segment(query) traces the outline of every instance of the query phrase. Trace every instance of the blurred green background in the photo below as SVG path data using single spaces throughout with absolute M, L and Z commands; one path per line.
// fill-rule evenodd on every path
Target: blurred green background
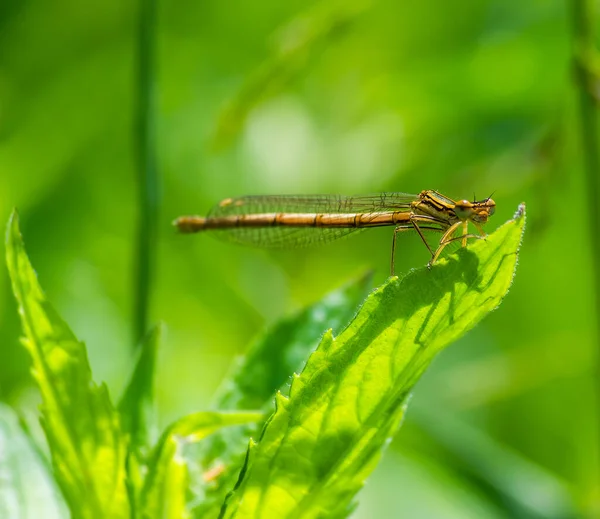
M 295 251 L 261 251 L 223 243 L 208 235 L 186 236 L 176 234 L 170 222 L 180 214 L 203 214 L 222 198 L 246 194 L 359 193 L 436 189 L 456 199 L 493 195 L 499 208 L 487 227 L 490 232 L 512 215 L 521 201 L 527 202 L 528 224 L 515 283 L 500 309 L 440 356 L 417 387 L 404 425 L 361 495 L 355 517 L 435 518 L 600 517 L 598 474 L 598 412 L 594 381 L 596 354 L 593 278 L 597 260 L 589 246 L 588 211 L 579 139 L 577 100 L 571 66 L 572 41 L 568 2 L 484 0 L 403 2 L 358 0 L 310 2 L 181 2 L 160 2 L 157 14 L 157 153 L 160 179 L 159 243 L 151 289 L 150 321 L 167 323 L 157 378 L 161 422 L 165 424 L 184 413 L 205 408 L 232 361 L 262 329 L 372 268 L 378 284 L 389 275 L 390 229 L 378 229 L 325 247 Z M 6 222 L 13 206 L 19 209 L 28 252 L 49 297 L 88 348 L 96 380 L 105 380 L 115 398 L 121 391 L 132 362 L 136 246 L 140 199 L 135 147 L 136 135 L 138 9 L 133 3 L 2 0 L 0 14 L 0 221 Z M 36 406 L 13 299 L 4 268 L 0 274 L 1 395 L 4 400 L 25 411 Z M 425 264 L 429 256 L 415 235 L 400 237 L 396 273 Z

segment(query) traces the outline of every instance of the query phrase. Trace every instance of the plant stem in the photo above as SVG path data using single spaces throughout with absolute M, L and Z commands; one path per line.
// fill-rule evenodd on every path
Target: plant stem
M 598 260 L 600 256 L 600 205 L 598 201 L 600 197 L 600 157 L 598 148 L 599 136 L 597 113 L 597 107 L 598 99 L 593 90 L 594 84 L 598 82 L 595 72 L 592 68 L 596 54 L 593 23 L 594 17 L 593 3 L 589 0 L 572 0 L 573 43 L 575 75 L 579 98 L 579 119 L 584 166 L 586 178 L 588 201 L 590 242 L 592 258 L 592 284 L 594 292 L 595 306 L 593 310 L 594 320 L 596 324 L 596 345 L 600 337 L 600 320 L 597 316 L 600 310 L 600 274 L 598 270 Z M 595 415 L 598 423 L 600 420 L 600 351 L 596 351 L 594 373 L 597 403 Z M 600 437 L 596 449 L 600 456 Z M 600 434 L 600 423 L 596 424 L 597 430 Z M 600 469 L 600 459 L 597 465 Z
M 137 233 L 137 249 L 134 258 L 135 299 L 134 306 L 133 340 L 136 345 L 145 334 L 147 329 L 148 311 L 150 301 L 152 278 L 154 273 L 157 243 L 158 212 L 160 195 L 155 148 L 156 111 L 155 106 L 155 46 L 156 0 L 141 0 L 140 7 L 138 50 L 138 71 L 136 91 L 137 103 L 136 137 L 139 196 L 139 219 Z

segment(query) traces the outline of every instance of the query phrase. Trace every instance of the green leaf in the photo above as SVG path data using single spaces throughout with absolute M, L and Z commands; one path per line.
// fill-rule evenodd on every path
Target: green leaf
M 14 294 L 17 300 L 25 337 L 23 343 L 32 357 L 32 373 L 42 395 L 42 422 L 51 452 L 55 474 L 74 518 L 128 518 L 130 513 L 126 484 L 125 464 L 127 443 L 119 428 L 119 417 L 111 402 L 105 385 L 98 386 L 93 382 L 85 348 L 48 302 L 38 283 L 36 275 L 27 257 L 18 224 L 17 214 L 13 213 L 9 222 L 7 234 L 7 262 Z
M 221 518 L 301 518 L 345 517 L 350 511 L 352 500 L 377 462 L 385 445 L 400 423 L 410 390 L 437 353 L 464 334 L 499 305 L 512 283 L 525 221 L 522 205 L 514 219 L 505 224 L 485 240 L 478 241 L 429 269 L 425 268 L 412 271 L 402 279 L 393 277 L 369 296 L 353 321 L 337 338 L 327 332 L 319 347 L 310 357 L 302 373 L 293 379 L 289 398 L 278 394 L 276 411 L 267 422 L 257 445 L 249 449 L 240 481 L 225 503 Z
M 330 293 L 320 301 L 279 322 L 251 345 L 246 353 L 233 368 L 231 375 L 226 378 L 217 396 L 215 406 L 220 409 L 239 410 L 257 408 L 266 410 L 266 416 L 272 412 L 275 393 L 279 389 L 287 393 L 291 375 L 301 370 L 310 353 L 317 347 L 318 339 L 326 328 L 341 329 L 351 320 L 360 304 L 370 291 L 372 276 L 368 274 Z M 207 485 L 200 481 L 206 493 L 202 502 L 196 509 L 197 516 L 205 518 L 217 517 L 225 497 L 237 479 L 246 454 L 249 438 L 258 436 L 263 421 L 246 426 L 223 430 L 212 436 L 202 446 L 201 464 L 208 470 L 222 467 L 223 473 L 218 480 Z
M 41 458 L 42 454 L 36 451 L 25 432 L 20 427 L 17 415 L 10 407 L 0 404 L 0 474 L 2 474 L 2 484 L 0 484 L 0 517 L 7 518 L 32 519 L 60 519 L 65 517 L 68 512 L 60 494 L 53 481 L 46 465 Z
M 142 341 L 140 354 L 129 383 L 118 405 L 123 431 L 129 434 L 131 441 L 131 450 L 138 451 L 148 446 L 150 431 L 155 428 L 154 391 L 154 376 L 157 350 L 160 342 L 161 326 L 155 326 Z
M 187 466 L 183 453 L 186 446 L 194 442 L 198 442 L 221 428 L 261 421 L 265 418 L 262 412 L 215 412 L 194 413 L 177 421 L 166 430 L 154 451 L 148 467 L 148 475 L 145 481 L 140 500 L 141 517 L 151 519 L 159 517 L 166 519 L 179 519 L 190 516 L 186 505 L 187 499 L 188 477 Z M 217 478 L 221 473 L 217 470 L 211 473 L 209 478 Z

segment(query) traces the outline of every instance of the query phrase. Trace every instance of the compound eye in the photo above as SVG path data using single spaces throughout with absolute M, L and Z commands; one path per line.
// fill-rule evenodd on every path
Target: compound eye
M 456 203 L 454 207 L 454 211 L 457 217 L 461 220 L 466 220 L 472 217 L 473 213 L 473 204 L 466 200 L 461 200 Z

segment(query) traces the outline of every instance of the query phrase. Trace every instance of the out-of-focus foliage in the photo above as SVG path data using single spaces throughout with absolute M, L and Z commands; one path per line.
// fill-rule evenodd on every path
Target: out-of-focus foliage
M 497 479 L 486 478 L 490 461 L 506 448 L 518 459 L 571 486 L 577 508 L 591 517 L 598 511 L 597 408 L 593 394 L 594 312 L 590 281 L 593 263 L 587 240 L 586 211 L 571 73 L 567 2 L 490 0 L 399 2 L 266 2 L 257 3 L 164 2 L 158 10 L 158 152 L 162 185 L 160 245 L 151 312 L 152 321 L 163 320 L 168 330 L 158 358 L 157 389 L 162 423 L 206 407 L 232 360 L 267 325 L 372 267 L 377 285 L 388 273 L 391 232 L 382 228 L 322 249 L 268 253 L 221 243 L 208 236 L 185 237 L 174 234 L 169 222 L 181 213 L 203 213 L 222 198 L 244 194 L 407 191 L 435 188 L 455 198 L 483 197 L 493 192 L 499 209 L 487 226 L 492 231 L 524 199 L 528 205 L 528 232 L 516 282 L 501 309 L 445 352 L 415 389 L 414 403 L 426 409 L 443 409 L 500 448 L 475 452 L 469 462 L 438 435 L 453 428 L 408 414 L 399 438 L 365 490 L 356 517 L 380 517 L 401 500 L 408 517 L 534 517 L 533 512 L 513 512 Z M 138 22 L 135 4 L 9 1 L 0 5 L 0 222 L 5 222 L 13 205 L 19 207 L 30 254 L 54 303 L 87 345 L 96 380 L 106 380 L 111 393 L 121 392 L 131 365 L 134 246 L 138 202 L 134 158 L 135 44 Z M 0 382 L 3 399 L 25 411 L 35 406 L 26 354 L 18 347 L 19 325 L 5 272 L 0 273 L 0 331 L 3 347 Z M 401 236 L 396 272 L 423 264 L 429 257 L 416 236 Z M 526 479 L 524 494 L 535 499 L 536 487 Z M 501 469 L 518 477 L 520 464 Z
M 4 475 L 2 487 L 0 493 L 0 513 L 2 517 L 16 517 L 26 519 L 35 519 L 43 516 L 49 519 L 61 519 L 67 513 L 66 508 L 48 468 L 33 447 L 29 439 L 21 428 L 15 411 L 3 404 L 0 408 L 0 441 L 3 447 L 10 445 L 10 448 L 3 448 L 0 458 L 0 469 Z
M 33 375 L 42 399 L 40 419 L 51 455 L 54 478 L 68 504 L 71 517 L 85 519 L 134 516 L 176 518 L 187 517 L 187 465 L 182 454 L 186 444 L 196 442 L 226 426 L 247 424 L 263 419 L 262 412 L 199 412 L 182 418 L 169 426 L 155 445 L 148 433 L 155 423 L 148 410 L 154 407 L 151 382 L 154 366 L 153 358 L 158 346 L 158 332 L 150 333 L 142 346 L 142 352 L 119 409 L 112 404 L 105 385 L 97 386 L 92 378 L 85 345 L 77 339 L 46 298 L 26 253 L 18 225 L 18 218 L 14 212 L 8 227 L 6 245 L 7 265 L 23 328 L 23 344 L 31 357 Z M 28 514 L 28 489 L 18 482 L 20 473 L 28 466 L 13 455 L 3 455 L 0 461 L 5 467 L 5 478 L 11 483 L 3 494 L 0 506 L 11 517 Z M 22 454 L 29 455 L 17 428 L 10 426 L 11 415 L 7 413 L 2 431 L 9 443 L 19 446 Z M 61 501 L 49 494 L 47 506 L 52 510 L 60 506 Z M 40 469 L 30 462 L 32 472 Z M 41 456 L 37 465 L 43 465 Z

